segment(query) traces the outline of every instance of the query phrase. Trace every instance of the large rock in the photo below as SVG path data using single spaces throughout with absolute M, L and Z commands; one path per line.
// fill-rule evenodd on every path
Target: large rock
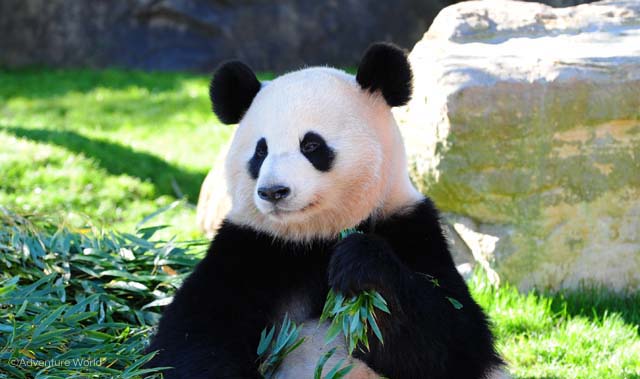
M 487 0 L 461 3 L 444 9 L 409 56 L 415 72 L 415 93 L 410 105 L 397 111 L 407 143 L 416 180 L 447 214 L 449 220 L 478 260 L 488 262 L 501 278 L 526 289 L 533 287 L 555 289 L 591 284 L 603 284 L 614 289 L 640 289 L 640 1 L 609 1 L 558 9 L 535 3 Z

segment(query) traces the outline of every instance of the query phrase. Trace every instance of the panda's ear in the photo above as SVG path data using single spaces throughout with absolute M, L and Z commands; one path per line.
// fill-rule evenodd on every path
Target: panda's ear
M 410 100 L 412 92 L 412 73 L 410 65 L 408 61 L 406 52 L 400 48 L 390 43 L 375 43 L 368 48 L 361 61 L 357 71 L 356 80 L 362 88 L 371 92 L 380 91 L 389 106 L 393 107 L 404 105 Z
M 260 89 L 261 85 L 253 71 L 248 66 L 241 62 L 237 61 L 230 61 L 220 65 L 213 76 L 210 86 L 209 92 L 213 110 L 220 121 L 226 124 L 235 124 L 240 121 L 251 104 L 254 98 Z

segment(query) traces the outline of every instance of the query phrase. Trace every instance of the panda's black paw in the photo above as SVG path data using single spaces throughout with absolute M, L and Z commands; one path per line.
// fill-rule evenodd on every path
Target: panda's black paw
M 354 233 L 345 238 L 336 245 L 329 264 L 328 273 L 329 286 L 335 291 L 348 296 L 352 296 L 364 291 L 371 290 L 386 292 L 398 281 L 402 268 L 390 245 L 383 238 L 370 234 Z

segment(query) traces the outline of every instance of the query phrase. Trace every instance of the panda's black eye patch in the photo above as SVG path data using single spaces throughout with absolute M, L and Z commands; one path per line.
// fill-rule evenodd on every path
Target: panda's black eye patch
M 264 138 L 263 138 L 258 141 L 258 142 L 255 149 L 255 155 L 262 158 L 266 157 L 268 154 L 268 147 Z
M 330 170 L 333 164 L 335 157 L 335 151 L 327 145 L 323 137 L 316 133 L 312 132 L 307 132 L 300 143 L 300 151 L 318 171 L 326 172 Z
M 320 146 L 319 142 L 309 141 L 301 145 L 301 151 L 306 154 L 311 153 L 318 149 Z
M 261 138 L 257 143 L 255 149 L 254 154 L 248 163 L 248 169 L 250 176 L 254 179 L 258 179 L 260 169 L 264 161 L 268 154 L 268 148 L 267 143 L 265 138 Z

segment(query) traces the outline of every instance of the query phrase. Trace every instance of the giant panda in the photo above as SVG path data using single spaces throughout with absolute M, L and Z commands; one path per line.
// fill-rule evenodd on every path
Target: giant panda
M 329 347 L 324 345 L 325 325 L 317 325 L 329 289 L 348 296 L 375 289 L 386 299 L 391 314 L 376 314 L 384 343 L 371 336 L 369 349 L 359 349 L 348 358 L 340 341 L 340 352 L 331 359 L 347 358 L 353 366 L 347 378 L 434 379 L 471 379 L 503 377 L 503 362 L 496 350 L 486 315 L 472 298 L 463 279 L 456 270 L 433 202 L 418 192 L 409 179 L 404 144 L 390 108 L 408 103 L 412 89 L 412 74 L 405 52 L 391 44 L 377 43 L 366 51 L 354 76 L 333 68 L 313 67 L 289 73 L 262 84 L 249 67 L 237 60 L 223 64 L 215 73 L 209 90 L 214 112 L 224 124 L 240 123 L 232 140 L 225 164 L 231 209 L 211 242 L 208 253 L 186 280 L 164 312 L 149 350 L 158 352 L 149 367 L 174 367 L 164 372 L 167 379 L 220 378 L 260 378 L 256 349 L 263 329 L 280 323 L 285 315 L 302 325 L 305 342 L 285 359 L 275 377 L 283 379 L 312 379 L 316 362 Z M 340 239 L 340 232 L 350 227 L 360 231 Z M 453 305 L 449 299 L 456 299 L 462 307 Z

